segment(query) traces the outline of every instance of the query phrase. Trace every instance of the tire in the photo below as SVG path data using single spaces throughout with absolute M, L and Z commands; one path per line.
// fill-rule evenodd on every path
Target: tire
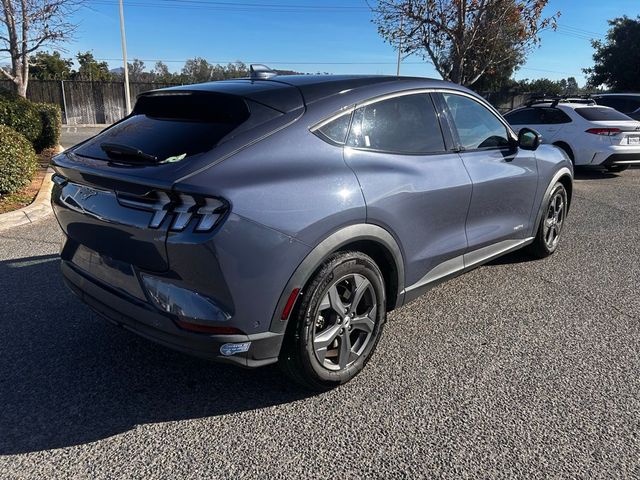
M 282 370 L 292 379 L 304 387 L 316 391 L 325 391 L 347 382 L 357 375 L 364 367 L 372 356 L 381 335 L 386 318 L 386 302 L 383 276 L 375 262 L 363 253 L 352 251 L 332 254 L 323 264 L 305 288 L 290 318 L 279 360 Z
M 608 172 L 615 173 L 619 173 L 624 171 L 628 169 L 630 165 L 612 165 L 605 167 Z
M 568 207 L 568 196 L 565 187 L 558 181 L 554 186 L 545 206 L 534 242 L 527 247 L 530 254 L 537 258 L 544 258 L 553 254 L 557 248 L 562 230 L 565 224 Z

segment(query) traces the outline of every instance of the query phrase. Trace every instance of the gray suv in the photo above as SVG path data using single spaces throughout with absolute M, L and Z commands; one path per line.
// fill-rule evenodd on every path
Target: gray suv
M 410 302 L 436 284 L 524 246 L 538 258 L 555 252 L 571 201 L 573 169 L 567 156 L 553 146 L 541 145 L 537 132 L 524 128 L 516 135 L 496 110 L 471 91 L 454 84 L 429 79 L 376 76 L 279 76 L 255 68 L 252 78 L 178 87 L 141 94 L 131 114 L 95 137 L 55 157 L 52 205 L 65 237 L 61 253 L 62 272 L 69 287 L 81 300 L 107 319 L 149 339 L 193 355 L 252 368 L 278 362 L 292 378 L 313 389 L 327 389 L 348 381 L 364 368 L 379 341 L 388 312 Z

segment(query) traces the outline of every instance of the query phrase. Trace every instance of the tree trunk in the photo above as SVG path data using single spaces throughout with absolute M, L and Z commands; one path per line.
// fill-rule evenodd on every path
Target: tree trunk
M 27 89 L 28 85 L 28 78 L 25 78 L 18 82 L 16 82 L 16 93 L 20 96 L 26 98 Z

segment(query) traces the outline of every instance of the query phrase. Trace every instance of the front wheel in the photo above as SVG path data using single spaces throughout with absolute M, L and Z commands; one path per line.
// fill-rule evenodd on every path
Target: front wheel
M 358 252 L 340 252 L 329 257 L 304 290 L 300 303 L 290 318 L 280 357 L 280 364 L 284 372 L 294 380 L 306 387 L 315 390 L 326 390 L 347 382 L 360 372 L 371 357 L 379 340 L 386 317 L 386 302 L 383 276 L 375 262 L 365 254 Z
M 565 187 L 558 181 L 554 186 L 546 206 L 535 238 L 533 242 L 529 247 L 529 252 L 537 258 L 544 258 L 549 256 L 554 253 L 558 245 L 568 210 L 568 196 Z

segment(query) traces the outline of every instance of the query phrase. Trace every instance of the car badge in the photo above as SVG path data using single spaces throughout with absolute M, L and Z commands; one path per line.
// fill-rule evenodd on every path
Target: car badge
M 86 201 L 87 200 L 93 196 L 97 195 L 98 193 L 95 189 L 88 187 L 83 186 L 78 190 L 78 194 L 81 199 Z
M 248 351 L 251 344 L 251 342 L 244 342 L 242 343 L 226 343 L 220 347 L 220 352 L 225 356 L 231 356 L 238 353 L 243 353 Z

